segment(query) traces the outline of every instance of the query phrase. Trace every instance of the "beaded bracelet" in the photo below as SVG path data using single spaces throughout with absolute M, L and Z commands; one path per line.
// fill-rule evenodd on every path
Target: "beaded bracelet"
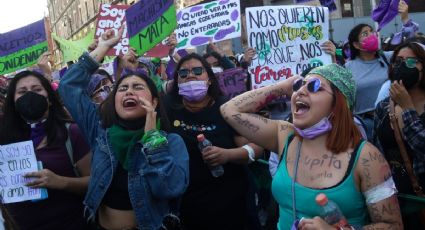
M 152 129 L 145 133 L 144 134 L 141 140 L 142 144 L 146 147 L 151 149 L 155 149 L 167 143 L 167 139 L 156 129 Z

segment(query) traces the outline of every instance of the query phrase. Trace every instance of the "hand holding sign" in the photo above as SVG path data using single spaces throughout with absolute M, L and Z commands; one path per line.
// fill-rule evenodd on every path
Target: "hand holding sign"
M 41 70 L 46 77 L 50 77 L 52 74 L 51 66 L 50 66 L 49 62 L 49 58 L 51 54 L 49 51 L 46 51 L 40 56 L 38 60 L 37 65 Z
M 59 189 L 63 189 L 65 186 L 64 181 L 61 176 L 58 175 L 47 169 L 45 169 L 35 172 L 28 173 L 23 177 L 33 177 L 37 178 L 26 184 L 26 186 L 33 188 L 40 188 Z

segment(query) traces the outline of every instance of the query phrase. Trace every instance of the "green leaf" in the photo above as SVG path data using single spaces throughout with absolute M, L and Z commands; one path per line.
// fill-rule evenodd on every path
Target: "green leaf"
M 210 3 L 212 4 L 205 5 L 205 7 L 203 8 L 208 9 L 218 4 L 216 3 Z
M 205 35 L 211 35 L 215 34 L 218 29 L 218 28 L 214 29 L 213 29 L 206 32 Z
M 189 39 L 187 38 L 178 43 L 176 47 L 178 48 L 179 47 L 185 46 Z

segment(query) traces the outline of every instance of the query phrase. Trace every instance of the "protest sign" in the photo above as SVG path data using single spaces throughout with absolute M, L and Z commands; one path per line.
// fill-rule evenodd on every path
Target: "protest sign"
M 39 199 L 41 198 L 41 193 L 40 189 L 33 189 L 24 185 L 33 179 L 23 177 L 26 173 L 38 171 L 38 168 L 34 150 L 32 141 L 24 141 L 26 142 L 21 142 L 0 146 L 0 193 L 4 203 L 11 203 L 24 201 L 28 200 Z
M 105 32 L 109 29 L 114 29 L 116 34 L 122 25 L 123 27 L 123 33 L 120 42 L 108 51 L 107 56 L 118 56 L 122 54 L 127 54 L 129 47 L 129 39 L 127 29 L 127 24 L 125 18 L 125 10 L 130 7 L 127 5 L 121 5 L 101 4 L 99 13 L 97 17 L 97 23 L 95 35 L 95 38 L 98 38 Z
M 173 32 L 177 25 L 176 16 L 176 10 L 172 0 L 163 0 L 159 1 L 145 0 L 141 0 L 136 3 L 126 10 L 126 16 L 128 32 L 130 39 L 130 46 L 135 48 L 137 54 L 142 55 L 164 39 Z
M 48 50 L 48 41 L 47 43 L 44 23 L 44 19 L 41 20 L 28 25 L 6 33 L 0 34 L 0 74 L 7 74 L 32 65 L 36 63 L 40 55 Z
M 248 74 L 245 69 L 239 68 L 232 68 L 234 69 L 229 69 L 221 73 L 217 74 L 217 76 L 220 88 L 224 95 L 230 99 L 246 91 L 246 82 Z
M 321 44 L 328 40 L 329 32 L 329 14 L 328 9 L 324 7 L 306 6 L 269 6 L 267 7 L 259 7 L 247 8 L 246 15 L 248 45 L 256 49 L 257 54 L 254 58 L 249 68 L 251 75 L 251 80 L 252 88 L 257 88 L 271 84 L 287 78 L 295 74 L 299 74 L 304 70 L 308 68 L 332 63 L 331 56 L 325 53 L 321 48 Z
M 240 0 L 221 0 L 197 5 L 184 9 L 178 12 L 177 17 L 178 26 L 176 31 L 178 43 L 177 48 L 180 49 L 186 48 L 192 46 L 198 46 L 206 44 L 211 40 L 214 42 L 239 37 L 241 36 L 241 27 Z
M 314 1 L 319 1 L 320 5 L 324 7 L 328 7 L 329 11 L 332 12 L 336 10 L 337 8 L 335 1 L 336 0 L 295 0 L 295 3 L 300 4 L 308 3 Z M 307 5 L 312 5 L 310 4 L 304 4 Z
M 87 51 L 88 46 L 93 42 L 94 32 L 94 30 L 91 30 L 85 37 L 79 40 L 74 41 L 70 40 L 67 40 L 59 37 L 55 34 L 53 32 L 52 36 L 54 40 L 58 43 L 63 56 L 63 62 L 65 63 L 69 61 L 73 61 L 78 59 L 83 53 L 85 51 Z

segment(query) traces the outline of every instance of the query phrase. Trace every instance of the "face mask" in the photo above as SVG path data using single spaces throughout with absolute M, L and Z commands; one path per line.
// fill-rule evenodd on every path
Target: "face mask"
M 223 68 L 219 67 L 212 67 L 212 70 L 214 74 L 220 73 L 223 72 Z
M 294 126 L 295 129 L 299 134 L 301 136 L 304 138 L 309 139 L 313 139 L 323 134 L 328 132 L 332 129 L 332 125 L 328 118 L 329 117 L 322 118 L 319 122 L 312 126 L 308 128 L 301 130 Z
M 207 94 L 208 90 L 208 86 L 206 81 L 189 81 L 189 82 L 178 84 L 179 90 L 179 95 L 180 95 L 186 100 L 190 102 L 197 102 L 202 100 Z
M 35 93 L 31 91 L 28 91 L 22 96 L 17 99 L 15 103 L 15 107 L 17 112 L 20 113 L 21 117 L 28 122 L 34 122 L 40 120 L 43 116 L 48 108 L 48 102 L 46 97 L 42 95 Z
M 378 38 L 376 34 L 371 34 L 371 35 L 364 39 L 362 43 L 361 44 L 361 48 L 366 51 L 369 52 L 376 52 L 378 50 L 379 46 Z
M 407 67 L 405 62 L 402 62 L 400 65 L 393 68 L 393 80 L 397 81 L 402 80 L 404 87 L 408 90 L 412 88 L 416 85 L 419 80 L 419 71 L 416 67 L 412 68 Z

